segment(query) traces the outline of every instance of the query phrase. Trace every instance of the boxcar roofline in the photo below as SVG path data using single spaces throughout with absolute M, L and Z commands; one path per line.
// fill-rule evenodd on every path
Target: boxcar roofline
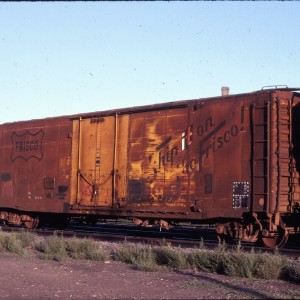
M 61 119 L 68 118 L 72 120 L 79 119 L 79 118 L 83 119 L 97 117 L 103 117 L 108 116 L 130 114 L 149 111 L 162 110 L 166 110 L 172 108 L 181 108 L 185 107 L 194 102 L 201 101 L 221 100 L 226 99 L 230 99 L 243 96 L 257 94 L 263 94 L 265 93 L 270 94 L 276 91 L 287 91 L 300 92 L 300 87 L 295 88 L 283 88 L 263 89 L 251 92 L 235 94 L 231 94 L 224 96 L 218 96 L 201 98 L 185 100 L 179 100 L 170 102 L 166 102 L 139 106 L 127 107 L 123 108 L 100 111 L 91 112 L 68 115 L 55 116 L 43 118 L 23 120 L 11 122 L 7 122 L 0 125 L 4 125 L 19 122 L 28 122 L 61 118 Z
M 138 106 L 102 111 L 93 112 L 77 114 L 69 116 L 72 119 L 76 119 L 83 118 L 81 119 L 103 116 L 112 116 L 116 114 L 120 115 L 159 110 L 165 110 L 175 108 L 181 108 L 186 107 L 190 104 L 194 102 L 195 103 L 199 101 L 208 101 L 229 99 L 236 98 L 243 96 L 251 95 L 256 94 L 270 94 L 276 91 L 300 91 L 300 88 L 276 88 L 272 89 L 264 89 L 246 93 L 234 94 L 223 96 L 218 96 L 201 98 L 185 100 L 180 100 L 171 102 L 167 102 L 154 104 Z

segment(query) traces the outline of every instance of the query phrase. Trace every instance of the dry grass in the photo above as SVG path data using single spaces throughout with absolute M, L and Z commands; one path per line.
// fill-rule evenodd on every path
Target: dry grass
M 125 243 L 118 245 L 114 253 L 114 259 L 131 264 L 136 268 L 148 271 L 157 270 L 161 267 L 173 269 L 196 269 L 200 271 L 216 273 L 241 278 L 272 279 L 283 279 L 296 282 L 299 282 L 300 276 L 300 266 L 292 266 L 286 257 L 275 254 L 263 253 L 252 251 L 249 253 L 244 252 L 239 244 L 236 249 L 228 250 L 224 244 L 220 244 L 213 250 L 208 250 L 203 247 L 189 251 L 185 251 L 180 248 L 174 249 L 166 246 L 156 247 L 141 245 L 132 245 Z
M 40 256 L 41 258 L 51 260 L 62 261 L 68 258 L 78 259 L 99 260 L 103 260 L 107 259 L 109 255 L 106 250 L 102 249 L 94 240 L 88 239 L 80 239 L 76 238 L 66 239 L 61 236 L 61 237 L 55 235 L 43 240 L 36 244 L 35 249 L 41 253 Z
M 106 260 L 109 256 L 107 252 L 98 245 L 94 240 L 90 239 L 83 239 L 73 238 L 71 239 L 67 239 L 65 243 L 66 243 L 66 250 L 69 256 L 70 257 L 74 259 L 84 259 L 102 261 Z
M 239 244 L 234 250 L 228 250 L 224 244 L 220 244 L 213 250 L 207 250 L 201 242 L 198 248 L 186 250 L 169 247 L 164 242 L 162 246 L 153 247 L 148 245 L 122 243 L 118 244 L 112 249 L 105 249 L 98 243 L 92 239 L 66 238 L 62 236 L 53 235 L 47 238 L 38 239 L 35 235 L 26 231 L 18 233 L 6 233 L 0 231 L 0 252 L 7 252 L 23 255 L 33 248 L 37 252 L 39 257 L 43 259 L 62 261 L 66 259 L 83 259 L 105 261 L 111 256 L 114 260 L 131 264 L 134 268 L 145 271 L 157 271 L 165 269 L 196 269 L 200 271 L 217 273 L 240 278 L 281 279 L 294 282 L 300 285 L 300 265 L 292 262 L 277 253 L 273 254 L 257 252 L 253 250 L 249 253 L 243 251 Z
M 32 234 L 26 231 L 21 232 L 17 233 L 8 233 L 0 231 L 0 250 L 1 252 L 5 251 L 7 252 L 16 253 L 22 255 L 26 254 L 27 250 L 31 247 L 35 240 L 35 235 Z

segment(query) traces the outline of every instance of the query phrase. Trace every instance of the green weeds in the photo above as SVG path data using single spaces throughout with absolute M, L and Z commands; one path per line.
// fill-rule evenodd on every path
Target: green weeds
M 102 249 L 96 242 L 90 239 L 80 239 L 76 238 L 66 239 L 61 236 L 54 235 L 40 242 L 34 246 L 41 254 L 40 255 L 41 258 L 49 260 L 62 261 L 67 258 L 80 259 L 85 259 L 102 261 L 108 258 L 108 254 L 106 250 Z
M 223 244 L 218 245 L 214 250 L 209 250 L 203 247 L 186 251 L 180 248 L 171 248 L 167 246 L 155 247 L 144 245 L 133 245 L 124 243 L 117 246 L 114 253 L 114 259 L 120 261 L 133 265 L 136 268 L 147 271 L 155 271 L 162 268 L 175 269 L 196 269 L 200 271 L 222 274 L 234 277 L 244 278 L 263 279 L 271 280 L 282 279 L 295 282 L 300 284 L 300 266 L 296 265 L 292 266 L 286 257 L 281 256 L 277 253 L 273 254 L 257 252 L 253 250 L 249 253 L 244 252 L 239 244 L 236 249 L 230 250 Z
M 99 246 L 94 240 L 90 239 L 83 239 L 74 238 L 66 240 L 66 250 L 69 256 L 70 257 L 74 259 L 85 259 L 98 261 L 102 261 L 107 260 L 109 256 L 107 251 Z
M 98 243 L 92 239 L 66 238 L 62 236 L 54 235 L 47 238 L 39 238 L 35 235 L 27 231 L 16 233 L 7 233 L 0 231 L 0 252 L 16 253 L 20 255 L 25 255 L 30 250 L 40 258 L 49 260 L 62 261 L 68 259 L 84 259 L 102 261 L 109 259 L 111 257 L 115 260 L 130 264 L 136 269 L 147 271 L 157 271 L 169 269 L 175 269 L 179 270 L 190 269 L 227 275 L 232 277 L 274 280 L 280 279 L 300 284 L 300 264 L 292 262 L 285 257 L 280 255 L 276 251 L 274 254 L 257 252 L 253 250 L 250 252 L 244 252 L 240 245 L 233 249 L 229 250 L 224 244 L 220 244 L 213 250 L 208 250 L 202 241 L 198 248 L 186 250 L 179 248 L 174 248 L 164 243 L 160 246 L 153 246 L 138 244 L 130 244 L 126 242 L 118 244 L 112 249 L 105 249 Z
M 0 232 L 0 252 L 5 252 L 16 253 L 22 255 L 26 254 L 28 249 L 29 248 L 30 248 L 35 239 L 34 235 L 28 232 L 24 231 L 25 232 L 12 233 L 8 233 L 1 231 Z
M 125 243 L 118 244 L 114 251 L 114 259 L 119 261 L 133 265 L 134 268 L 145 271 L 157 271 L 161 269 L 161 268 L 156 262 L 152 247 L 143 245 L 138 245 L 129 244 Z
M 40 252 L 39 257 L 43 259 L 49 260 L 62 261 L 66 259 L 67 257 L 66 243 L 63 237 L 60 237 L 56 235 L 53 235 L 48 238 L 41 241 L 35 245 L 35 249 L 39 251 Z

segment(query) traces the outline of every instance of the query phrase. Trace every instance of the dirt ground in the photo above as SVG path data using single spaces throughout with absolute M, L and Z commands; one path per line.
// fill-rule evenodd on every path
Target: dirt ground
M 0 254 L 1 265 L 0 272 L 0 299 L 99 299 L 273 299 L 300 299 L 300 286 L 282 281 L 271 281 L 238 279 L 219 275 L 193 271 L 142 272 L 133 269 L 125 264 L 112 261 L 103 262 L 70 260 L 63 262 L 47 261 L 34 257 L 23 257 L 13 254 Z

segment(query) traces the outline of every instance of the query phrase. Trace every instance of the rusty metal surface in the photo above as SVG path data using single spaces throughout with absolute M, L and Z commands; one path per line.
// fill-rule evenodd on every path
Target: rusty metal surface
M 148 214 L 155 213 L 184 213 L 186 218 L 200 219 L 224 217 L 240 217 L 242 213 L 250 210 L 263 211 L 268 207 L 268 162 L 264 161 L 268 150 L 268 129 L 266 124 L 268 112 L 265 103 L 270 102 L 270 92 L 263 92 L 259 94 L 250 94 L 216 99 L 191 101 L 179 106 L 171 106 L 164 109 L 151 106 L 126 114 L 112 116 L 104 115 L 99 123 L 103 125 L 110 122 L 111 135 L 115 136 L 116 145 L 109 144 L 107 139 L 102 139 L 103 146 L 111 149 L 112 156 L 106 155 L 105 159 L 109 167 L 102 167 L 111 178 L 103 176 L 102 181 L 107 179 L 108 185 L 105 191 L 111 194 L 111 202 L 106 202 L 107 206 L 111 205 L 134 213 L 143 212 Z M 79 149 L 90 161 L 86 169 L 90 171 L 90 178 L 86 175 L 78 177 L 78 168 L 82 174 L 82 167 L 77 165 L 78 153 L 73 156 L 73 189 L 76 181 L 84 183 L 89 191 L 88 196 L 84 202 L 81 188 L 77 187 L 76 192 L 78 206 L 102 206 L 95 201 L 96 197 L 105 197 L 104 192 L 98 183 L 98 194 L 93 193 L 93 183 L 97 179 L 92 175 L 97 173 L 94 166 L 98 156 L 90 149 L 95 149 L 95 133 L 89 132 L 95 130 L 94 117 L 73 120 L 73 149 Z M 75 135 L 79 130 L 81 136 L 89 136 L 92 141 L 76 142 Z M 250 195 L 253 188 L 255 187 L 255 195 Z M 127 121 L 120 124 L 120 117 Z M 255 138 L 253 131 L 255 126 Z M 81 159 L 78 164 L 82 164 Z
M 114 147 L 115 121 L 113 117 L 107 117 L 96 121 L 92 119 L 76 120 L 73 121 L 72 164 L 72 181 L 71 204 L 76 203 L 83 206 L 112 206 L 112 191 L 114 155 Z
M 57 212 L 63 212 L 63 208 L 65 203 L 69 197 L 69 185 L 71 145 L 71 140 L 68 136 L 71 129 L 70 123 L 63 119 L 57 118 L 58 119 L 39 120 L 28 122 L 17 122 L 0 126 L 1 134 L 1 165 L 0 206 L 21 210 L 25 210 Z
M 128 181 L 128 205 L 132 207 L 142 207 L 146 209 L 170 211 L 175 207 L 178 211 L 185 210 L 189 218 L 194 211 L 193 219 L 240 216 L 242 212 L 250 210 L 250 156 L 251 148 L 250 141 L 249 113 L 247 113 L 247 101 L 251 102 L 251 97 L 238 98 L 223 100 L 215 100 L 191 102 L 186 108 L 131 114 L 131 121 Z
M 1 165 L 0 206 L 26 211 L 88 213 L 95 213 L 110 216 L 133 216 L 197 220 L 213 218 L 240 218 L 244 212 L 291 212 L 293 206 L 299 199 L 300 144 L 298 140 L 300 94 L 293 94 L 291 90 L 266 90 L 244 94 L 178 102 L 102 112 L 5 124 L 0 126 Z
M 252 209 L 258 212 L 263 211 L 274 211 L 278 205 L 278 192 L 274 187 L 278 185 L 278 160 L 274 159 L 278 142 L 271 137 L 270 132 L 274 133 L 276 129 L 270 127 L 271 121 L 271 111 L 275 112 L 271 102 L 271 94 L 275 91 L 264 91 L 250 94 L 236 95 L 231 97 L 187 102 L 174 103 L 133 109 L 129 110 L 129 123 L 123 128 L 119 128 L 120 132 L 129 132 L 128 144 L 118 148 L 117 157 L 126 150 L 128 154 L 127 160 L 128 170 L 116 168 L 118 175 L 128 179 L 128 187 L 124 193 L 124 183 L 121 194 L 117 183 L 113 195 L 126 195 L 117 198 L 116 202 L 136 213 L 144 211 L 148 213 L 169 212 L 185 212 L 188 218 L 208 218 L 241 216 L 242 212 L 248 211 Z M 191 216 L 193 211 L 198 214 Z M 121 111 L 125 115 L 127 111 Z M 284 130 L 279 133 L 283 134 Z

